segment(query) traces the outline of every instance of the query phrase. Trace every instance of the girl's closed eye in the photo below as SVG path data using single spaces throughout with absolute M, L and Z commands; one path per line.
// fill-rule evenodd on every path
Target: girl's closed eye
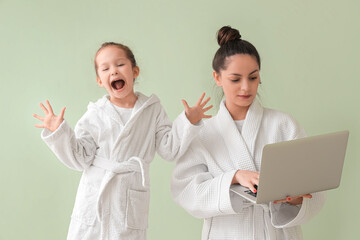
M 241 80 L 239 79 L 233 79 L 230 81 L 235 82 L 237 82 Z
M 103 69 L 102 70 L 102 71 L 106 71 L 110 68 L 105 68 Z
M 124 64 L 118 64 L 119 67 L 126 65 Z

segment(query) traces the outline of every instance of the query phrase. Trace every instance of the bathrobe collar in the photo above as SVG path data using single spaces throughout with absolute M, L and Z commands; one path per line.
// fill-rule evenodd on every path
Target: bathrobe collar
M 256 166 L 254 161 L 255 143 L 261 123 L 262 118 L 263 114 L 263 108 L 256 98 L 248 110 L 242 130 L 241 135 L 237 128 L 234 121 L 225 105 L 225 99 L 221 102 L 219 111 L 216 116 L 216 120 L 220 134 L 224 140 L 228 149 L 230 157 L 233 162 L 235 168 L 238 169 L 254 171 L 258 171 L 255 166 Z
M 95 103 L 90 103 L 88 108 L 94 108 L 98 111 L 102 111 L 108 116 L 120 125 L 125 126 L 118 112 L 115 107 L 110 101 L 110 97 L 109 95 L 105 95 Z M 129 121 L 129 122 L 125 124 L 128 125 L 128 123 L 132 122 L 134 117 L 139 114 L 147 107 L 155 103 L 160 101 L 156 95 L 152 95 L 148 97 L 143 94 L 139 92 L 135 92 L 135 94 L 138 98 L 134 106 L 131 117 Z

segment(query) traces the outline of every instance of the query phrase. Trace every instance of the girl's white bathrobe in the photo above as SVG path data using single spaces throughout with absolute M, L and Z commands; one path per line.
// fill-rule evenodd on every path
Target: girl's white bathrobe
M 75 240 L 97 240 L 101 239 L 112 240 L 139 240 L 146 239 L 146 230 L 148 226 L 149 198 L 149 166 L 157 150 L 162 159 L 173 160 L 183 154 L 192 140 L 198 133 L 202 125 L 202 121 L 195 126 L 190 123 L 186 117 L 184 112 L 171 124 L 158 98 L 154 95 L 147 97 L 140 93 L 135 93 L 138 97 L 130 118 L 124 125 L 120 116 L 106 95 L 95 103 L 90 103 L 87 111 L 79 121 L 74 132 L 64 120 L 61 125 L 54 133 L 44 129 L 42 133 L 42 138 L 64 164 L 70 168 L 83 172 L 79 186 L 68 234 L 68 239 Z
M 229 191 L 233 177 L 237 169 L 256 171 L 260 171 L 260 164 L 263 146 L 267 144 L 304 137 L 305 133 L 295 120 L 288 115 L 278 111 L 264 108 L 255 99 L 248 111 L 241 133 L 238 130 L 235 123 L 227 109 L 223 101 L 216 116 L 206 121 L 198 137 L 194 139 L 188 150 L 177 162 L 173 174 L 171 188 L 174 200 L 193 216 L 204 219 L 202 239 L 232 240 L 239 239 L 250 239 L 254 240 L 263 239 L 302 239 L 302 233 L 299 225 L 307 221 L 321 209 L 325 200 L 325 193 L 314 193 L 312 199 L 304 199 L 302 205 L 294 206 L 286 203 L 276 204 L 252 204 L 247 200 Z

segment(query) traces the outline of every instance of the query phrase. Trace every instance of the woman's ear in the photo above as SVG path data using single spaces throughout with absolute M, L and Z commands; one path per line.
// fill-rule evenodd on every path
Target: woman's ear
M 219 74 L 215 71 L 213 71 L 213 76 L 215 81 L 218 86 L 222 87 L 222 83 L 220 74 Z

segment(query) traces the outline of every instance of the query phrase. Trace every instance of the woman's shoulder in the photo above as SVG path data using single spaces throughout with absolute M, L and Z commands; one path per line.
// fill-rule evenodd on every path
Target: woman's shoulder
M 291 115 L 285 112 L 279 110 L 268 108 L 264 108 L 263 117 L 264 119 L 268 121 L 281 122 L 288 122 L 293 123 L 297 122 L 295 118 Z
M 263 117 L 263 125 L 269 128 L 276 129 L 276 130 L 292 137 L 289 138 L 296 138 L 300 137 L 305 136 L 305 132 L 301 125 L 299 123 L 292 115 L 282 111 L 269 108 L 264 108 Z
M 218 128 L 216 122 L 216 117 L 213 117 L 209 119 L 203 119 L 203 126 L 199 134 L 199 139 L 201 140 L 205 138 L 207 139 L 211 138 L 212 135 L 217 135 L 218 133 Z

